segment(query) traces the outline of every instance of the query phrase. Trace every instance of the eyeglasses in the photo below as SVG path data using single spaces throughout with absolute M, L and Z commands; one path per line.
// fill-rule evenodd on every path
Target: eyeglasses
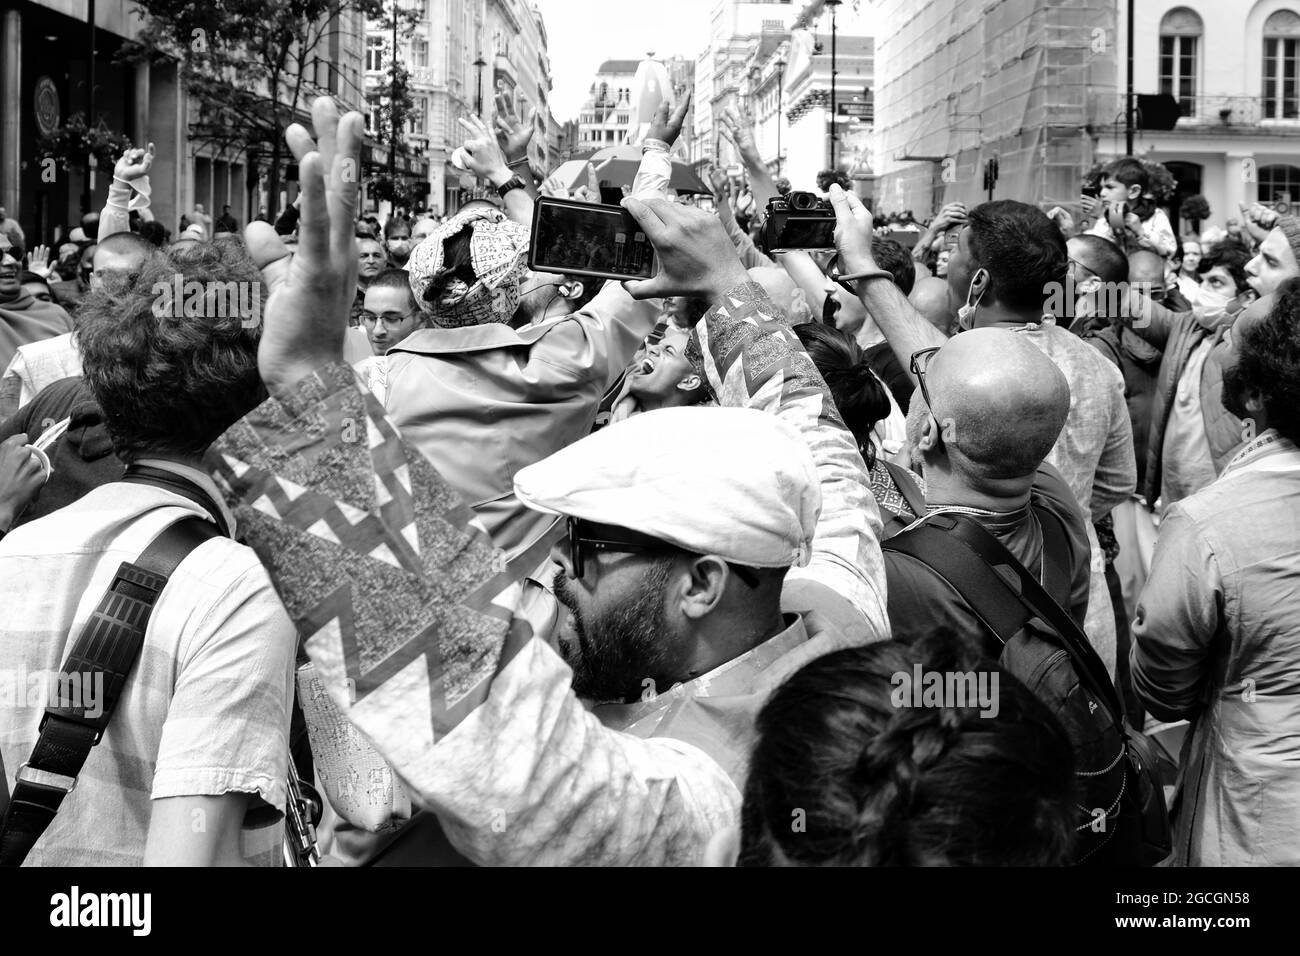
M 622 532 L 623 536 L 618 538 L 611 537 L 597 538 L 583 533 L 585 522 L 581 519 L 569 517 L 567 539 L 570 562 L 575 580 L 583 579 L 585 569 L 585 549 L 615 553 L 643 553 L 659 551 L 684 550 L 659 539 L 629 531 Z M 745 584 L 751 588 L 757 587 L 759 582 L 756 574 L 752 569 L 727 562 L 729 566 Z
M 933 406 L 926 382 L 925 375 L 933 356 L 940 350 L 942 346 L 935 346 L 913 352 L 910 361 L 910 370 L 916 377 L 927 407 L 933 415 Z
M 374 313 L 363 311 L 358 316 L 360 322 L 367 326 L 373 326 L 378 321 L 382 320 L 384 327 L 390 331 L 400 330 L 402 323 L 414 317 L 414 313 L 406 314 L 386 313 L 378 316 Z

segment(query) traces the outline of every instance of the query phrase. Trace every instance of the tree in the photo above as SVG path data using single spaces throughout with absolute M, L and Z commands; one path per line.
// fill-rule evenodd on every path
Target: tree
M 1182 203 L 1179 210 L 1180 218 L 1190 223 L 1192 232 L 1199 233 L 1201 222 L 1208 220 L 1211 215 L 1211 210 L 1208 202 L 1204 196 L 1198 194 L 1186 198 Z
M 360 93 L 343 89 L 347 79 L 336 72 L 327 57 L 331 40 L 353 32 L 349 22 L 358 16 L 375 20 L 384 16 L 384 0 L 214 0 L 200 4 L 189 0 L 136 0 L 137 12 L 145 22 L 141 34 L 124 46 L 120 57 L 128 61 L 177 62 L 180 82 L 198 105 L 198 120 L 189 127 L 192 139 L 221 148 L 248 151 L 251 163 L 259 155 L 270 155 L 270 219 L 276 218 L 280 187 L 280 165 L 287 152 L 283 133 L 290 123 L 307 116 L 312 99 L 332 91 Z M 417 14 L 406 14 L 407 28 Z

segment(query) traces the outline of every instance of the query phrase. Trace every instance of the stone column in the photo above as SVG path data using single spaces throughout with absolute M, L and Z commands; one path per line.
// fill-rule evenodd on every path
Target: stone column
M 21 128 L 22 15 L 19 9 L 3 9 L 3 18 L 0 24 L 0 205 L 5 206 L 7 216 L 20 220 L 20 191 L 21 149 L 19 137 Z

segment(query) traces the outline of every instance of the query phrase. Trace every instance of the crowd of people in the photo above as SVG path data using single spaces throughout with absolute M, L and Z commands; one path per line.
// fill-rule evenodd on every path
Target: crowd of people
M 1299 616 L 1289 611 L 1300 562 L 1300 221 L 1254 206 L 1236 231 L 1176 237 L 1138 160 L 1119 158 L 1072 211 L 1011 200 L 946 205 L 925 225 L 906 212 L 877 220 L 836 170 L 814 184 L 835 215 L 835 249 L 767 250 L 762 225 L 769 203 L 792 189 L 764 166 L 745 118 L 720 117 L 746 168 L 742 182 L 715 172 L 712 202 L 681 202 L 668 187 L 687 100 L 659 109 L 622 204 L 655 248 L 657 275 L 624 283 L 528 268 L 537 196 L 574 197 L 528 167 L 531 122 L 498 96 L 494 123 L 467 121 L 459 160 L 496 193 L 440 217 L 361 214 L 356 179 L 364 121 L 323 98 L 287 134 L 302 192 L 274 223 L 188 215 L 174 241 L 149 213 L 152 144 L 125 152 L 105 203 L 55 255 L 0 224 L 0 630 L 1 865 L 1146 865 L 1300 863 Z

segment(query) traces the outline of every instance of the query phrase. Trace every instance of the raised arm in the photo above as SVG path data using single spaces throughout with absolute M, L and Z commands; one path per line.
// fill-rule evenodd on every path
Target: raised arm
M 862 460 L 822 378 L 783 315 L 760 286 L 750 280 L 717 219 L 703 210 L 629 200 L 624 203 L 655 243 L 661 271 L 654 279 L 626 284 L 634 296 L 678 294 L 706 297 L 715 304 L 693 331 L 687 357 L 702 371 L 721 404 L 763 409 L 786 420 L 803 435 L 813 455 L 820 480 L 822 507 L 808 565 L 788 572 L 782 604 L 790 610 L 818 610 L 861 641 L 888 637 L 884 597 L 884 574 L 880 548 L 881 521 Z
M 779 195 L 773 178 L 761 158 L 753 136 L 751 118 L 738 116 L 733 110 L 728 109 L 718 117 L 722 133 L 733 145 L 739 154 L 748 174 L 755 205 L 755 211 L 759 213 L 766 209 L 769 200 Z
M 101 212 L 98 233 L 99 240 L 116 233 L 129 231 L 129 215 L 131 207 L 137 209 L 144 218 L 151 218 L 149 212 L 151 189 L 148 175 L 154 156 L 154 145 L 150 142 L 146 148 L 128 148 L 116 163 L 105 206 Z
M 916 379 L 910 368 L 912 354 L 922 349 L 943 344 L 948 339 L 917 311 L 889 277 L 858 281 L 856 287 L 858 297 L 890 345 L 900 365 L 915 385 Z M 837 216 L 836 243 L 839 251 L 841 275 L 850 276 L 879 270 L 871 249 L 873 222 L 872 215 L 855 195 L 844 191 L 835 183 L 830 188 L 830 197 Z
M 320 148 L 300 126 L 287 131 L 305 189 L 299 251 L 293 258 L 264 223 L 246 229 L 250 249 L 273 289 L 265 307 L 259 366 L 271 398 L 228 431 L 216 448 L 219 470 L 240 502 L 241 527 L 266 566 L 332 699 L 393 766 L 419 805 L 435 813 L 455 847 L 479 864 L 673 865 L 694 862 L 712 833 L 736 821 L 740 794 L 722 768 L 700 750 L 675 740 L 638 738 L 607 729 L 582 706 L 569 687 L 571 672 L 546 640 L 554 602 L 528 599 L 517 577 L 538 564 L 546 549 L 529 551 L 504 568 L 484 532 L 429 462 L 404 442 L 340 357 L 357 264 L 352 237 L 363 121 L 358 113 L 339 119 L 332 103 L 322 97 L 312 109 Z
M 459 151 L 469 171 L 486 180 L 495 188 L 499 188 L 518 174 L 508 164 L 507 159 L 497 142 L 497 138 L 479 117 L 472 116 L 467 119 L 462 117 L 457 120 L 469 137 Z M 530 194 L 527 188 L 532 181 L 531 172 L 525 167 L 519 178 L 525 182 L 525 189 L 511 189 L 503 197 L 506 215 L 512 220 L 526 226 L 531 226 L 536 191 L 535 184 Z

